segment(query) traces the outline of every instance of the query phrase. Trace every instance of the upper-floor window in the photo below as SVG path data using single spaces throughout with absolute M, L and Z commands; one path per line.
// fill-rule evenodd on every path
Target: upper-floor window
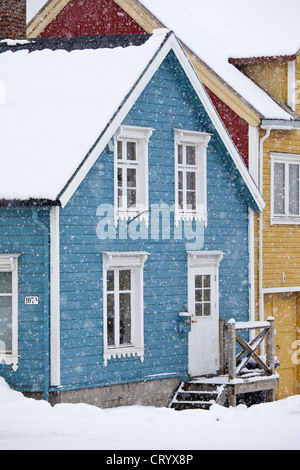
M 0 363 L 12 365 L 17 369 L 18 355 L 18 259 L 19 255 L 15 254 L 0 254 Z
M 146 215 L 149 209 L 148 204 L 148 143 L 153 130 L 149 128 L 126 126 L 122 126 L 117 134 L 115 138 L 115 214 L 117 218 L 127 219 L 141 214 Z
M 211 137 L 209 134 L 200 132 L 179 130 L 175 130 L 175 217 L 177 222 L 182 219 L 185 220 L 201 220 L 207 222 L 207 205 L 206 188 L 207 184 L 206 169 L 206 149 Z
M 300 180 L 300 155 L 282 154 L 271 154 L 271 224 L 281 223 L 286 224 L 300 223 L 300 188 L 299 184 Z

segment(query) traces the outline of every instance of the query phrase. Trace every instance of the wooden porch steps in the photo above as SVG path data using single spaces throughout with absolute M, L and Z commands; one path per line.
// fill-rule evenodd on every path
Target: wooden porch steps
M 216 384 L 200 383 L 192 380 L 188 382 L 182 382 L 179 387 L 175 394 L 175 395 L 170 404 L 169 407 L 179 411 L 189 409 L 201 409 L 208 410 L 214 404 L 224 404 L 225 399 L 224 396 L 224 387 Z

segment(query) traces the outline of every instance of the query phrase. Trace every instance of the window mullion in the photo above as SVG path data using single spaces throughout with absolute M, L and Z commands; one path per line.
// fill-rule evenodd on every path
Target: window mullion
M 115 322 L 114 326 L 115 338 L 115 346 L 118 347 L 120 346 L 120 326 L 119 303 L 119 271 L 117 268 L 115 271 L 115 288 L 114 292 L 115 300 Z
M 289 208 L 289 193 L 290 189 L 289 180 L 289 163 L 285 163 L 285 179 L 284 177 L 285 185 L 285 214 L 287 217 L 290 213 Z

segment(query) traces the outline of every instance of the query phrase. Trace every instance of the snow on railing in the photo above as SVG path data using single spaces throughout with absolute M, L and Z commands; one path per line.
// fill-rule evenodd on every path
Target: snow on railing
M 258 365 L 260 374 L 270 376 L 275 373 L 274 331 L 274 317 L 269 317 L 265 322 L 236 322 L 232 318 L 226 325 L 224 320 L 220 320 L 220 364 L 221 374 L 228 373 L 230 381 L 234 380 L 249 371 L 246 366 L 254 362 Z M 249 331 L 256 330 L 256 336 L 247 342 L 240 334 L 241 331 Z M 259 355 L 257 351 L 261 346 L 265 340 L 266 358 L 265 360 Z M 237 344 L 242 348 L 237 354 Z

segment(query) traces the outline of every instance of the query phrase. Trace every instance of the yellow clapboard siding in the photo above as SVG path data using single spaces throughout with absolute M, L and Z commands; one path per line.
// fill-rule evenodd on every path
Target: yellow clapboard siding
M 239 67 L 242 72 L 270 94 L 281 104 L 287 104 L 288 95 L 287 74 L 287 68 L 288 70 L 287 62 L 278 62 L 268 62 L 262 63 L 262 62 L 243 65 Z
M 276 395 L 276 399 L 282 399 L 297 393 L 298 381 L 298 366 L 294 360 L 294 351 L 293 347 L 294 343 L 297 338 L 297 322 L 299 322 L 298 312 L 299 298 L 299 294 L 295 293 L 289 294 L 274 294 L 265 296 L 265 317 L 269 316 L 273 316 L 275 321 L 275 353 L 280 365 L 277 369 L 280 378 L 279 385 Z

